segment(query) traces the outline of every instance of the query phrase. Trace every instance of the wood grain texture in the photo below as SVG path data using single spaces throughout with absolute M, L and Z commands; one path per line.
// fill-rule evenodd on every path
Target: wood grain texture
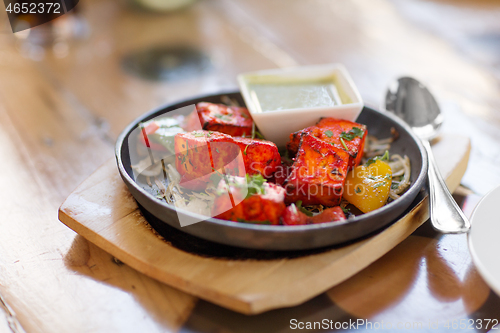
M 386 255 L 350 279 L 328 291 L 327 295 L 342 309 L 360 318 L 369 318 L 373 321 L 389 321 L 396 322 L 402 318 L 410 322 L 443 320 L 443 318 L 466 318 L 478 310 L 485 302 L 490 294 L 490 290 L 480 276 L 469 258 L 464 260 L 464 254 L 468 254 L 468 248 L 465 241 L 466 235 L 446 235 L 437 239 L 413 234 Z M 443 308 L 443 302 L 448 305 Z
M 59 216 L 62 222 L 90 241 L 139 271 L 181 290 L 214 303 L 245 314 L 255 314 L 272 309 L 300 304 L 352 276 L 385 254 L 407 237 L 429 217 L 425 200 L 416 205 L 407 215 L 381 233 L 348 246 L 305 257 L 264 261 L 260 260 L 232 260 L 203 257 L 182 251 L 157 237 L 148 227 L 133 198 L 117 173 L 115 161 L 111 159 L 75 190 L 61 206 Z M 441 160 L 440 166 L 446 176 L 450 188 L 456 188 L 466 168 L 470 149 L 469 139 L 458 136 L 444 136 L 435 146 L 436 158 Z
M 12 34 L 5 10 L 0 11 L 0 295 L 12 310 L 23 329 L 29 332 L 98 332 L 175 331 L 185 315 L 182 310 L 191 307 L 194 298 L 187 299 L 181 308 L 150 304 L 157 302 L 169 303 L 168 297 L 155 301 L 156 281 L 134 271 L 143 288 L 136 291 L 128 282 L 131 274 L 126 265 L 118 266 L 109 254 L 93 244 L 87 242 L 57 220 L 57 208 L 72 190 L 113 155 L 113 143 L 118 132 L 134 118 L 153 107 L 182 98 L 234 88 L 237 74 L 244 71 L 286 66 L 341 62 L 346 65 L 365 100 L 372 105 L 379 106 L 389 81 L 400 75 L 414 75 L 430 87 L 441 103 L 446 119 L 443 130 L 471 137 L 473 147 L 468 171 L 463 179 L 466 185 L 483 184 L 482 188 L 499 184 L 498 167 L 500 87 L 498 77 L 498 1 L 489 0 L 431 1 L 356 0 L 352 1 L 308 0 L 232 1 L 222 0 L 200 1 L 185 10 L 165 15 L 136 11 L 123 1 L 105 0 L 87 0 L 79 2 L 78 9 L 87 24 L 89 34 L 82 39 L 63 41 L 68 54 L 56 55 L 51 46 L 44 48 L 42 57 L 35 59 L 27 52 L 29 44 Z M 124 72 L 121 66 L 122 57 L 133 51 L 156 45 L 176 46 L 189 44 L 205 52 L 213 63 L 213 71 L 183 81 L 147 81 Z M 90 268 L 74 266 L 84 260 L 67 253 L 86 253 L 88 243 Z M 492 4 L 483 12 L 476 7 L 478 2 Z M 0 310 L 0 324 L 10 319 Z M 230 312 L 232 322 L 242 320 Z M 418 292 L 410 302 L 419 303 Z M 273 319 L 263 318 L 260 327 Z M 260 331 L 248 325 L 247 331 Z M 430 271 L 438 277 L 444 272 Z M 219 314 L 219 308 L 215 308 L 213 318 Z M 442 301 L 441 308 L 446 308 L 448 302 Z M 467 261 L 467 252 L 460 253 Z

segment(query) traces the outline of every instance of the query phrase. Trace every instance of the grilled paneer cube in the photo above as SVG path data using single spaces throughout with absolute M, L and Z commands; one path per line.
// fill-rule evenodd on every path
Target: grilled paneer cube
M 253 121 L 247 108 L 232 106 L 228 106 L 221 104 L 216 104 L 205 102 L 201 102 L 196 105 L 196 109 L 189 115 L 186 121 L 186 130 L 190 131 L 202 129 L 205 130 L 216 131 L 234 136 L 251 135 Z
M 196 190 L 203 190 L 207 185 L 213 172 L 217 170 L 226 174 L 243 176 L 245 172 L 243 159 L 238 157 L 241 151 L 239 146 L 234 142 L 231 136 L 219 132 L 197 131 L 177 134 L 175 138 L 176 167 L 181 177 L 180 185 L 189 189 Z
M 266 177 L 272 176 L 280 163 L 280 157 L 276 145 L 269 141 L 237 137 L 232 137 L 223 133 L 208 131 L 194 131 L 186 133 L 181 133 L 175 136 L 176 167 L 181 176 L 181 186 L 194 190 L 200 190 L 205 189 L 210 180 L 210 176 L 216 171 L 226 175 L 242 176 L 246 174 L 260 174 Z
M 265 182 L 263 176 L 257 175 L 258 176 L 236 177 L 227 177 L 221 180 L 217 189 L 217 196 L 214 202 L 212 214 L 215 217 L 226 220 L 241 222 L 278 225 L 280 223 L 280 219 L 286 208 L 284 201 L 285 196 L 285 192 L 284 188 L 275 184 Z
M 339 149 L 346 151 L 350 157 L 349 166 L 354 167 L 359 164 L 363 155 L 364 146 L 367 133 L 366 126 L 361 124 L 345 120 L 330 118 L 322 118 L 316 125 L 309 127 L 297 132 L 290 134 L 290 140 L 287 144 L 287 149 L 290 156 L 296 156 L 300 142 L 302 136 L 307 134 L 311 135 L 332 145 Z
M 302 136 L 301 142 L 292 168 L 292 172 L 285 181 L 284 186 L 286 190 L 286 203 L 292 203 L 301 200 L 304 205 L 321 204 L 329 207 L 338 205 L 342 196 L 342 192 L 349 163 L 349 154 L 343 150 L 332 145 L 311 135 L 306 134 Z
M 276 145 L 272 142 L 263 140 L 239 137 L 233 137 L 234 142 L 239 145 L 240 148 L 243 153 L 243 157 L 245 164 L 246 173 L 251 175 L 256 174 L 260 174 L 267 178 L 272 176 L 281 163 L 281 158 Z

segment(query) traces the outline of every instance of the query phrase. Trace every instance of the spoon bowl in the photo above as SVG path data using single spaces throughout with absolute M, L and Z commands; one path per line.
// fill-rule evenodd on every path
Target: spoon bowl
M 426 87 L 414 78 L 406 77 L 402 77 L 396 81 L 390 86 L 386 95 L 385 103 L 386 109 L 404 120 L 421 139 L 430 141 L 436 137 L 443 122 L 444 118 L 434 97 Z

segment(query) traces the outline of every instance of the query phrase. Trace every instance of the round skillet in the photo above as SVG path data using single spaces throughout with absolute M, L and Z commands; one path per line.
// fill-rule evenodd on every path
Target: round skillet
M 406 124 L 391 114 L 365 107 L 358 118 L 357 122 L 367 125 L 369 134 L 381 138 L 391 137 L 391 128 L 396 128 L 400 137 L 391 144 L 390 154 L 397 153 L 401 155 L 406 155 L 410 158 L 412 171 L 411 178 L 411 186 L 406 193 L 396 200 L 375 211 L 345 221 L 299 226 L 280 226 L 249 224 L 204 217 L 185 211 L 177 212 L 174 206 L 159 200 L 134 180 L 130 159 L 130 153 L 128 144 L 128 137 L 138 124 L 182 107 L 202 102 L 222 103 L 221 99 L 225 96 L 237 101 L 242 105 L 246 105 L 238 91 L 199 97 L 167 105 L 146 114 L 135 120 L 122 132 L 117 141 L 115 153 L 120 174 L 133 196 L 142 208 L 159 220 L 188 234 L 211 241 L 232 246 L 264 250 L 300 250 L 317 248 L 351 242 L 383 229 L 388 226 L 409 208 L 425 183 L 427 166 L 427 156 L 418 138 L 414 135 Z M 183 227 L 179 225 L 178 213 L 191 218 L 199 218 L 204 221 Z

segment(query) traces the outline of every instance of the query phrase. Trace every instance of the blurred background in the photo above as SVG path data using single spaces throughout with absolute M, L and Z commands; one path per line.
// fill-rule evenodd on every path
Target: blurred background
M 500 134 L 496 129 L 500 124 L 499 80 L 500 74 L 500 1 L 444 0 L 385 0 L 315 1 L 283 0 L 262 1 L 196 0 L 87 0 L 80 2 L 71 13 L 38 27 L 12 34 L 4 11 L 0 14 L 0 64 L 2 71 L 10 71 L 17 81 L 37 79 L 58 88 L 65 101 L 77 109 L 92 122 L 93 129 L 110 144 L 125 125 L 139 115 L 161 104 L 197 95 L 236 89 L 236 75 L 241 72 L 270 68 L 338 62 L 346 65 L 367 104 L 378 107 L 390 82 L 400 75 L 411 75 L 427 84 L 436 95 L 446 116 L 444 130 L 465 133 L 473 138 L 473 156 L 463 184 L 482 195 L 500 181 L 500 144 Z M 0 89 L 0 96 L 21 91 L 19 84 Z M 470 177 L 474 173 L 489 175 L 481 179 Z

